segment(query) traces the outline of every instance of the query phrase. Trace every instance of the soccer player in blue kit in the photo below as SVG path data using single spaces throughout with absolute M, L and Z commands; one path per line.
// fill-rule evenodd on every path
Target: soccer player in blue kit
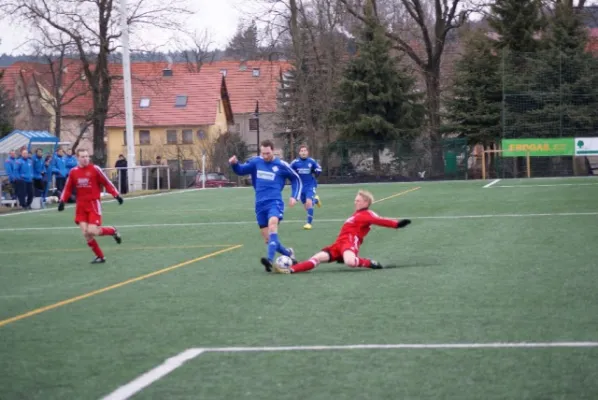
M 314 213 L 313 205 L 315 204 L 319 207 L 321 207 L 321 202 L 318 195 L 316 193 L 317 181 L 316 179 L 322 171 L 321 166 L 313 159 L 309 157 L 308 147 L 306 145 L 302 145 L 299 150 L 299 158 L 296 158 L 291 164 L 291 168 L 297 172 L 301 179 L 303 187 L 301 195 L 301 200 L 307 212 L 307 222 L 303 228 L 307 230 L 311 229 Z
M 283 220 L 284 212 L 284 202 L 281 195 L 287 179 L 291 180 L 292 190 L 292 195 L 289 201 L 289 206 L 293 207 L 300 198 L 302 187 L 301 179 L 287 163 L 275 157 L 273 153 L 274 145 L 270 140 L 263 140 L 260 145 L 260 156 L 253 157 L 243 164 L 239 164 L 237 158 L 234 154 L 228 161 L 236 175 L 251 175 L 253 185 L 255 192 L 255 210 L 257 222 L 267 247 L 267 256 L 260 259 L 267 272 L 271 272 L 274 259 L 276 252 L 289 257 L 296 263 L 296 258 L 292 248 L 285 248 L 280 242 L 278 236 L 278 223 Z

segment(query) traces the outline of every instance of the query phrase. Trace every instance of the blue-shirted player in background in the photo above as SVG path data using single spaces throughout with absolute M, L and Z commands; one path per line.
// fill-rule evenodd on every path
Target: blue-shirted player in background
M 289 201 L 289 206 L 293 207 L 299 199 L 302 189 L 301 179 L 287 163 L 275 157 L 273 153 L 274 145 L 270 140 L 264 140 L 260 145 L 261 156 L 253 157 L 243 164 L 239 164 L 237 158 L 234 154 L 229 160 L 233 170 L 238 175 L 251 175 L 253 186 L 255 190 L 255 210 L 257 222 L 263 237 L 267 245 L 267 257 L 262 258 L 261 262 L 267 272 L 271 272 L 274 259 L 276 252 L 291 257 L 296 264 L 295 254 L 292 248 L 285 248 L 280 242 L 278 236 L 278 225 L 284 215 L 284 202 L 282 198 L 282 193 L 287 179 L 291 180 L 292 188 L 292 195 Z
M 309 153 L 307 145 L 302 145 L 299 150 L 299 158 L 295 159 L 291 164 L 291 167 L 297 172 L 301 179 L 303 187 L 301 195 L 301 200 L 307 212 L 307 222 L 303 228 L 308 230 L 312 228 L 312 224 L 314 213 L 313 205 L 315 204 L 319 207 L 321 207 L 321 202 L 319 197 L 316 193 L 317 183 L 317 178 L 322 171 L 321 166 L 313 159 L 308 157 Z

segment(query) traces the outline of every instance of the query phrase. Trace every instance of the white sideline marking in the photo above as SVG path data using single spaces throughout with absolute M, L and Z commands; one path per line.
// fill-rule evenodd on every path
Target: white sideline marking
M 202 349 L 189 349 L 177 355 L 168 359 L 162 364 L 154 368 L 125 385 L 122 386 L 110 394 L 102 398 L 102 400 L 122 400 L 127 399 L 153 383 L 181 366 L 186 362 L 198 356 L 205 351 Z
M 371 349 L 369 350 L 414 349 L 486 349 L 509 348 L 589 348 L 598 347 L 598 342 L 504 342 L 482 343 L 449 343 L 427 344 L 374 344 L 340 345 L 291 346 L 265 347 L 227 347 L 205 348 L 194 348 L 188 349 L 177 355 L 168 359 L 161 365 L 145 373 L 134 380 L 120 387 L 116 390 L 100 400 L 125 400 L 137 393 L 190 360 L 208 352 L 230 352 L 234 353 L 245 352 L 270 352 L 293 351 L 317 351 L 350 350 Z
M 495 180 L 491 182 L 484 186 L 482 187 L 484 188 L 488 188 L 499 182 L 502 179 L 495 179 Z
M 598 185 L 598 183 L 566 183 L 564 184 L 548 184 L 526 185 L 503 185 L 495 187 L 497 188 L 519 188 L 523 187 L 527 188 L 540 187 L 549 187 L 570 186 L 589 186 Z
M 125 202 L 138 199 L 142 199 L 150 197 L 156 197 L 168 195 L 185 193 L 198 191 L 204 189 L 184 189 L 182 190 L 175 190 L 168 192 L 144 195 L 140 196 L 124 198 Z M 0 217 L 7 217 L 11 216 L 29 214 L 45 212 L 50 211 L 56 211 L 56 208 L 43 208 L 45 209 L 31 210 L 27 211 L 13 212 L 5 214 L 0 214 Z M 111 200 L 107 200 L 100 202 L 103 204 L 117 202 L 113 199 Z M 74 208 L 74 206 L 66 204 L 64 210 Z
M 465 219 L 505 218 L 545 217 L 588 216 L 594 216 L 598 215 L 598 211 L 594 212 L 581 212 L 577 213 L 573 212 L 555 213 L 509 214 L 492 214 L 470 215 L 422 216 L 403 216 L 402 219 L 423 220 L 442 220 Z M 225 221 L 203 222 L 175 223 L 153 224 L 118 225 L 117 229 L 130 228 L 144 228 L 167 227 L 181 227 L 204 226 L 245 225 L 255 225 L 257 222 L 253 221 Z M 30 227 L 0 228 L 0 232 L 37 231 L 60 230 L 79 230 L 78 226 L 62 226 L 58 227 Z M 335 223 L 347 221 L 346 219 L 319 219 L 317 223 Z M 305 224 L 305 219 L 299 220 L 285 220 L 282 222 L 291 223 L 300 223 Z
M 201 350 L 204 352 L 261 352 L 284 351 L 313 351 L 336 350 L 384 349 L 466 349 L 509 348 L 561 348 L 598 347 L 598 342 L 586 341 L 588 342 L 502 342 L 480 343 L 457 343 L 401 344 L 368 344 L 346 345 L 283 346 L 245 347 L 239 347 L 199 348 L 194 350 Z

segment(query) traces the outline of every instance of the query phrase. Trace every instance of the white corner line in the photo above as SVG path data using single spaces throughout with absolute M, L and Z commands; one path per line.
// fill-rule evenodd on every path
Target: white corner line
M 593 348 L 598 347 L 598 341 L 581 341 L 579 342 L 501 342 L 479 343 L 440 343 L 366 344 L 344 345 L 314 345 L 235 347 L 190 348 L 166 360 L 160 365 L 152 369 L 130 382 L 120 387 L 100 400 L 126 400 L 181 366 L 186 362 L 208 352 L 219 353 L 264 352 L 312 351 L 351 350 L 369 349 L 373 350 L 394 349 L 488 349 L 513 348 Z
M 103 400 L 124 400 L 129 398 L 181 366 L 186 362 L 195 358 L 202 354 L 206 350 L 199 348 L 191 348 L 173 357 L 167 359 L 160 365 L 152 369 L 130 382 L 120 387 L 106 396 L 101 399 Z
M 484 188 L 488 188 L 499 182 L 502 179 L 495 179 L 495 180 L 491 182 L 484 186 L 482 187 Z

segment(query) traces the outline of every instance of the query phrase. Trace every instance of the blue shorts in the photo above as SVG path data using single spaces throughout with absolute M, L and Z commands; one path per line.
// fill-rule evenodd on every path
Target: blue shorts
M 316 195 L 316 188 L 314 187 L 306 187 L 308 188 L 303 188 L 303 190 L 300 197 L 301 202 L 304 204 L 306 203 L 308 199 L 312 199 L 312 203 L 314 202 L 314 198 Z
M 256 217 L 257 222 L 260 228 L 264 228 L 268 226 L 269 219 L 272 217 L 277 217 L 281 221 L 283 220 L 284 210 L 284 202 L 277 200 L 273 200 L 257 204 L 255 209 Z

